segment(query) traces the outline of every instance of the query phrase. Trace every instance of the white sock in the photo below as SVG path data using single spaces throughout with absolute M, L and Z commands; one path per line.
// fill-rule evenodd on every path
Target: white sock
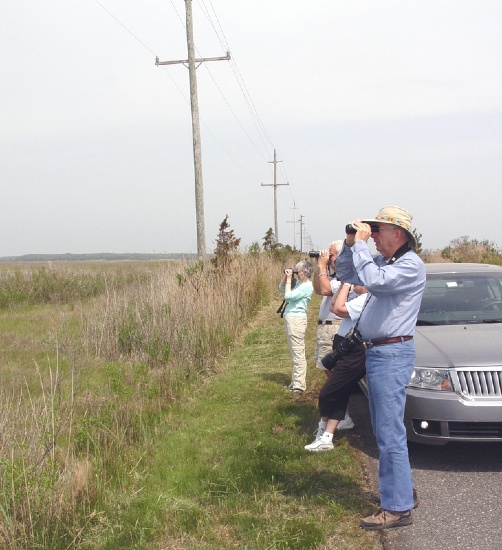
M 319 422 L 318 427 L 324 432 L 327 426 L 327 422 L 326 422 L 321 419 Z
M 325 431 L 322 437 L 323 440 L 328 443 L 332 442 L 333 436 L 333 434 Z

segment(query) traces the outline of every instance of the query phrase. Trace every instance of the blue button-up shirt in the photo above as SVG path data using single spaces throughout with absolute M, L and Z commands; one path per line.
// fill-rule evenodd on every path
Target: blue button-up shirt
M 425 267 L 419 256 L 413 251 L 408 251 L 393 263 L 388 266 L 387 259 L 380 255 L 373 258 L 366 242 L 358 241 L 351 247 L 344 246 L 336 261 L 336 269 L 337 277 L 344 282 L 364 285 L 371 294 L 361 315 L 358 327 L 363 338 L 367 340 L 399 336 L 414 335 L 417 317 L 426 281 Z

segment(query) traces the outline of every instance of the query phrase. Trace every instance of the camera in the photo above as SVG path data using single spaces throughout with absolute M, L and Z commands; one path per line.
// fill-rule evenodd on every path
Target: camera
M 312 258 L 319 258 L 320 254 L 320 251 L 312 250 L 313 251 L 309 251 L 309 257 Z
M 338 361 L 343 357 L 349 354 L 354 348 L 363 344 L 363 339 L 358 329 L 355 327 L 350 330 L 342 341 L 338 345 L 335 350 L 334 350 L 321 359 L 321 363 L 326 369 L 330 371 L 334 369 Z
M 345 233 L 348 234 L 356 234 L 357 230 L 350 224 L 347 224 L 345 228 Z M 370 222 L 371 231 L 374 232 L 379 232 L 379 226 L 373 223 L 372 225 Z

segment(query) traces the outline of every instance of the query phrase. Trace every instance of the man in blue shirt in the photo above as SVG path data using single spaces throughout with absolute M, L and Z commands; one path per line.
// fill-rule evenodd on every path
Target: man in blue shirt
M 337 276 L 344 281 L 363 285 L 368 289 L 369 295 L 357 326 L 366 345 L 366 366 L 371 420 L 379 451 L 379 477 L 381 508 L 377 513 L 362 520 L 360 525 L 366 529 L 373 530 L 409 525 L 413 522 L 413 482 L 407 447 L 406 429 L 403 422 L 406 392 L 415 363 L 415 350 L 413 338 L 418 313 L 425 284 L 425 266 L 414 250 L 416 242 L 412 232 L 412 215 L 401 207 L 385 206 L 374 219 L 353 222 L 347 229 L 347 235 L 344 247 L 336 262 Z M 367 242 L 371 235 L 380 255 L 372 258 Z

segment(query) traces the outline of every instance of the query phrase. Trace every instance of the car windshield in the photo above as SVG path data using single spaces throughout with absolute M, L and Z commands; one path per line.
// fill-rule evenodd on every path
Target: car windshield
M 426 285 L 417 322 L 417 326 L 462 324 L 467 323 L 502 323 L 502 275 L 491 273 L 428 273 Z

